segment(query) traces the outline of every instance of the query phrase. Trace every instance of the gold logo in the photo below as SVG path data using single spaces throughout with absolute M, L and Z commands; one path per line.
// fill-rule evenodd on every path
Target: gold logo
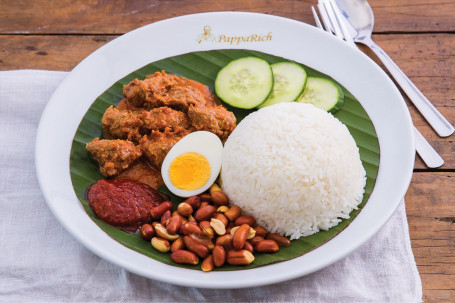
M 199 35 L 196 41 L 198 42 L 196 43 L 200 43 L 204 41 L 212 42 L 216 42 L 216 37 L 212 34 L 211 33 L 211 27 L 209 26 L 204 26 L 203 32 L 204 33 Z
M 226 43 L 230 45 L 238 45 L 242 43 L 264 42 L 268 41 L 272 41 L 272 32 L 268 32 L 267 34 L 262 34 L 256 33 L 244 36 L 234 36 L 222 34 L 216 36 L 213 34 L 210 26 L 206 25 L 203 29 L 203 33 L 197 37 L 196 42 L 199 44 L 203 42 L 220 43 Z

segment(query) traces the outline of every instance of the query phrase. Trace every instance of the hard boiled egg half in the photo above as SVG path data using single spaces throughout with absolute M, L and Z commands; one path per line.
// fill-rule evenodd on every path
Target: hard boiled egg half
M 161 169 L 161 173 L 165 184 L 170 191 L 176 195 L 182 197 L 188 197 L 199 194 L 207 190 L 215 181 L 220 172 L 223 147 L 221 140 L 215 134 L 205 131 L 197 131 L 187 135 L 176 143 L 167 154 L 163 162 Z

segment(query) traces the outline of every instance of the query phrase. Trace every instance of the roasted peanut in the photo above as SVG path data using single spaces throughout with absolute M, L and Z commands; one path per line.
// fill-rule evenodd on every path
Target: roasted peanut
M 190 221 L 186 218 L 182 216 L 180 214 L 178 215 L 182 217 L 182 225 L 187 223 L 188 222 Z
M 243 215 L 240 207 L 235 205 L 228 207 L 229 199 L 217 184 L 213 184 L 208 192 L 195 196 L 190 197 L 177 206 L 177 210 L 171 213 L 172 205 L 171 201 L 166 201 L 150 210 L 152 218 L 159 221 L 142 225 L 140 229 L 141 237 L 151 241 L 152 246 L 159 251 L 164 252 L 172 251 L 171 258 L 174 262 L 182 264 L 199 264 L 199 258 L 203 259 L 201 265 L 203 271 L 212 271 L 216 267 L 222 266 L 226 263 L 233 265 L 247 265 L 255 261 L 254 252 L 271 253 L 278 251 L 281 246 L 290 246 L 290 239 L 274 233 L 267 234 L 267 230 L 262 226 L 258 226 L 254 217 L 249 215 Z
M 247 224 L 243 224 L 236 230 L 233 236 L 232 244 L 234 249 L 239 250 L 243 247 L 247 239 L 247 238 L 250 228 L 251 227 Z
M 226 234 L 226 230 L 225 225 L 222 221 L 218 219 L 212 218 L 210 222 L 210 225 L 218 235 L 222 235 Z
M 196 196 L 192 196 L 188 198 L 182 203 L 186 203 L 190 205 L 193 209 L 197 209 L 200 205 L 201 204 L 201 200 L 200 197 Z
M 220 191 L 216 191 L 216 192 L 211 193 L 211 199 L 214 204 L 221 206 L 225 206 L 229 204 L 229 199 L 227 195 Z
M 229 222 L 226 228 L 226 233 L 231 233 L 232 228 L 235 228 L 235 224 L 233 222 Z
M 255 235 L 256 231 L 251 227 L 250 227 L 247 237 L 247 239 L 253 239 L 251 238 L 255 237 Z M 240 226 L 235 226 L 230 229 L 230 232 L 233 236 L 237 230 L 238 230 Z
M 193 252 L 197 255 L 202 258 L 205 258 L 209 253 L 209 249 L 204 245 L 196 241 L 192 238 L 188 236 L 184 236 L 183 239 L 186 249 Z
M 184 249 L 185 246 L 184 245 L 183 238 L 181 237 L 177 239 L 171 244 L 171 249 L 170 247 L 171 252 L 175 252 L 175 251 Z
M 225 263 L 226 259 L 226 252 L 222 245 L 216 245 L 213 250 L 212 252 L 214 265 L 217 267 L 221 267 Z
M 248 234 L 247 239 L 252 239 L 254 236 L 255 238 L 256 232 L 251 226 Z
M 140 236 L 145 240 L 149 241 L 151 240 L 155 233 L 153 226 L 149 224 L 143 224 L 140 228 Z
M 266 239 L 274 240 L 278 245 L 280 247 L 285 247 L 290 246 L 291 242 L 288 238 L 285 237 L 275 233 L 270 233 L 266 235 Z
M 163 214 L 168 210 L 171 210 L 173 206 L 172 202 L 168 201 L 165 201 L 158 205 L 158 206 L 151 208 L 150 213 L 153 219 L 160 219 Z
M 210 219 L 213 215 L 215 213 L 216 209 L 214 206 L 210 205 L 206 205 L 204 206 L 199 208 L 194 215 L 195 220 L 198 221 L 202 221 Z
M 233 265 L 247 265 L 253 262 L 255 258 L 252 253 L 247 250 L 240 250 L 236 251 L 232 250 L 228 251 L 226 260 L 228 264 Z
M 265 237 L 267 233 L 267 231 L 264 227 L 260 226 L 256 226 L 255 228 L 254 226 L 254 230 L 257 232 L 255 234 L 256 236 Z
M 193 253 L 189 251 L 185 250 L 177 250 L 171 254 L 171 259 L 175 262 L 181 264 L 188 264 L 195 265 L 199 263 L 199 260 L 197 256 Z
M 264 238 L 260 236 L 257 236 L 253 237 L 253 238 L 249 240 L 252 245 L 254 246 L 259 242 L 263 240 L 264 240 Z
M 215 246 L 212 241 L 210 237 L 207 233 L 203 232 L 202 232 L 198 234 L 191 234 L 189 235 L 192 239 L 205 246 L 210 250 L 212 250 L 214 247 Z
M 240 216 L 242 211 L 240 207 L 236 205 L 234 205 L 227 211 L 223 214 L 232 222 L 233 222 Z
M 210 203 L 206 201 L 202 201 L 198 209 L 202 208 L 210 204 Z
M 183 202 L 178 205 L 177 210 L 179 214 L 185 217 L 187 217 L 193 213 L 193 207 L 189 204 L 185 202 Z
M 238 230 L 240 226 L 234 226 L 236 227 L 231 227 L 230 230 L 230 234 L 233 235 L 234 235 L 237 230 Z
M 166 230 L 167 230 L 169 234 L 176 234 L 179 230 L 182 224 L 182 217 L 178 215 L 173 215 L 169 220 L 167 225 L 166 226 Z
M 199 226 L 203 229 L 206 228 L 210 228 L 210 222 L 206 220 L 199 222 Z
M 209 189 L 210 194 L 212 195 L 214 191 L 215 192 L 220 192 L 222 191 L 220 187 L 215 183 L 211 185 Z
M 173 212 L 172 211 L 171 217 L 174 216 L 180 216 L 182 219 L 182 224 L 184 224 L 188 222 L 188 219 L 180 214 L 177 210 Z
M 252 244 L 250 242 L 246 241 L 242 249 L 244 249 L 250 251 L 252 253 L 254 252 L 254 248 Z
M 201 269 L 205 272 L 212 271 L 214 268 L 214 264 L 213 257 L 212 255 L 208 255 L 202 262 L 201 265 Z
M 210 202 L 211 200 L 211 195 L 208 193 L 204 193 L 199 195 L 200 200 L 206 202 Z
M 235 221 L 235 225 L 239 226 L 245 224 L 249 224 L 247 225 L 252 226 L 256 225 L 256 221 L 254 217 L 252 216 L 239 216 Z
M 173 241 L 179 238 L 179 235 L 177 234 L 170 234 L 164 226 L 158 223 L 158 224 L 155 225 L 155 229 L 156 235 L 160 237 L 169 241 Z
M 213 228 L 211 226 L 209 221 L 201 221 L 199 224 L 203 232 L 207 233 L 212 239 L 215 235 L 215 232 Z
M 227 251 L 232 249 L 233 248 L 232 245 L 233 235 L 229 234 L 224 234 L 226 235 L 221 236 L 216 239 L 216 245 L 220 245 L 221 246 Z
M 270 253 L 275 252 L 279 250 L 279 247 L 277 243 L 273 240 L 266 239 L 259 242 L 254 246 L 255 250 L 259 252 L 263 252 Z
M 229 210 L 229 207 L 227 206 L 221 206 L 217 208 L 217 212 L 222 213 L 224 213 Z
M 169 221 L 169 220 L 171 217 L 171 211 L 169 210 L 167 210 L 161 217 L 160 221 L 163 226 L 166 226 Z
M 192 221 L 194 222 L 188 222 L 181 227 L 180 232 L 185 235 L 193 234 L 197 234 L 202 232 L 202 229 L 198 226 L 196 222 Z
M 221 213 L 215 213 L 213 216 L 213 218 L 220 220 L 225 226 L 227 226 L 229 222 L 226 216 Z
M 151 243 L 154 248 L 159 251 L 165 253 L 169 251 L 170 250 L 170 246 L 169 242 L 165 239 L 157 237 L 153 237 L 151 240 Z

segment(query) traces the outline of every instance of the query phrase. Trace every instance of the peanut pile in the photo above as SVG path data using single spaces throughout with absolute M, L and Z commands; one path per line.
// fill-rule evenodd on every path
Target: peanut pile
M 150 224 L 143 224 L 140 229 L 140 234 L 143 239 L 151 242 L 152 246 L 157 250 L 164 253 L 171 251 L 171 258 L 175 263 L 195 265 L 199 264 L 199 257 L 203 260 L 200 267 L 204 271 L 211 271 L 216 267 L 220 267 L 227 263 L 231 265 L 248 265 L 254 261 L 254 252 L 269 253 L 277 252 L 281 246 L 290 246 L 290 240 L 280 235 L 268 232 L 264 227 L 258 226 L 253 216 L 242 215 L 242 209 L 235 205 L 229 208 L 229 198 L 223 193 L 218 185 L 214 184 L 210 188 L 209 192 L 190 197 L 178 205 L 177 210 L 171 213 L 173 205 L 169 200 L 151 209 L 150 213 L 154 221 Z

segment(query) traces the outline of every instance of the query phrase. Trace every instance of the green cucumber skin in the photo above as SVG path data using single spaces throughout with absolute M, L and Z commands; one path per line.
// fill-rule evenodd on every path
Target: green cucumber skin
M 305 102 L 301 100 L 305 97 L 304 96 L 307 88 L 310 88 L 308 84 L 310 82 L 313 80 L 317 80 L 329 83 L 335 87 L 336 87 L 338 93 L 337 95 L 337 99 L 332 106 L 328 109 L 323 108 L 323 109 L 332 114 L 334 114 L 341 109 L 344 103 L 344 93 L 341 87 L 334 81 L 326 78 L 316 77 L 308 77 L 307 81 L 307 85 L 305 89 L 302 93 L 297 99 L 297 102 L 308 103 L 312 103 L 310 102 Z
M 283 102 L 293 102 L 297 100 L 301 96 L 305 89 L 308 77 L 308 75 L 305 69 L 299 64 L 295 62 L 289 61 L 283 61 L 285 62 L 280 62 L 272 64 L 271 63 L 272 71 L 273 73 L 273 67 L 278 67 L 276 66 L 287 64 L 285 65 L 291 64 L 302 71 L 304 76 L 303 83 L 300 90 L 295 96 L 293 100 L 287 101 L 279 101 L 268 104 L 267 103 L 272 95 L 273 95 L 273 88 L 270 95 L 263 103 L 258 106 L 258 108 L 262 108 L 275 104 Z M 275 87 L 275 82 L 274 85 Z
M 336 83 L 334 84 L 338 87 L 339 93 L 339 100 L 335 105 L 335 106 L 331 108 L 328 112 L 332 114 L 334 114 L 340 110 L 344 104 L 344 93 L 342 88 Z
M 244 109 L 251 109 L 256 107 L 261 104 L 268 99 L 272 91 L 274 83 L 273 77 L 273 73 L 269 63 L 267 61 L 257 57 L 241 57 L 243 58 L 236 59 L 230 62 L 221 69 L 218 73 L 215 80 L 215 92 L 218 97 L 224 102 L 234 107 Z M 227 97 L 221 92 L 224 92 L 225 79 L 219 79 L 223 77 L 223 72 L 225 72 L 234 65 L 244 61 L 250 60 L 253 59 L 258 62 L 262 62 L 266 64 L 268 68 L 270 75 L 270 83 L 268 89 L 262 98 L 258 100 L 242 100 L 242 102 L 238 102 L 238 100 L 231 100 L 228 95 Z

